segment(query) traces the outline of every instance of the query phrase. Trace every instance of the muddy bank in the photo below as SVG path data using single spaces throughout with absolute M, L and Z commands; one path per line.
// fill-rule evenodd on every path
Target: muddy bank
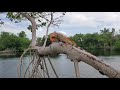
M 0 56 L 12 56 L 17 55 L 16 51 L 12 50 L 3 50 L 5 51 L 0 51 Z

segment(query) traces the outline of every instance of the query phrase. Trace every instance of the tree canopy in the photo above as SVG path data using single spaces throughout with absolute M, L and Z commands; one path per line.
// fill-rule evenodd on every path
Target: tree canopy
M 77 45 L 86 49 L 89 48 L 95 49 L 96 48 L 112 49 L 113 48 L 120 49 L 119 40 L 120 42 L 120 33 L 116 33 L 115 31 L 116 31 L 113 27 L 111 30 L 109 29 L 104 28 L 103 30 L 100 30 L 100 33 L 95 33 L 91 34 L 89 33 L 85 34 L 81 34 L 80 32 L 80 34 L 76 34 L 76 35 L 69 37 L 72 39 L 77 43 Z
M 22 35 L 18 36 L 12 33 L 8 32 L 1 32 L 0 37 L 0 42 L 1 40 L 0 45 L 0 50 L 11 49 L 12 49 L 20 51 L 24 51 L 24 49 L 28 48 L 29 44 L 30 46 L 30 40 L 26 37 L 22 37 L 27 35 L 24 33 L 24 34 L 21 38 L 21 36 Z M 23 33 L 25 31 L 22 31 L 19 33 Z

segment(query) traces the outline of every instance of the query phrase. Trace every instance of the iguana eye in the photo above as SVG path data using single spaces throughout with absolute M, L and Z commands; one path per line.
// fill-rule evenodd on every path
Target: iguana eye
M 51 37 L 54 38 L 56 37 Z

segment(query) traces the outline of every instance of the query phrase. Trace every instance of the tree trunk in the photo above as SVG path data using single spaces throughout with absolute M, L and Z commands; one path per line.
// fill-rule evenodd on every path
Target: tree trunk
M 32 26 L 32 41 L 31 46 L 35 46 L 36 44 L 36 23 L 34 18 L 30 16 L 26 13 L 25 12 L 21 12 L 21 14 L 25 17 L 31 22 Z
M 77 60 L 78 62 L 82 61 L 90 65 L 100 72 L 101 73 L 109 77 L 110 78 L 120 78 L 120 72 L 114 69 L 108 65 L 107 65 L 101 61 L 102 60 L 93 55 L 88 52 L 87 52 L 84 50 L 79 49 L 70 45 L 67 45 L 61 42 L 57 43 L 53 43 L 48 47 L 44 47 L 46 48 L 36 46 L 34 49 L 36 49 L 38 51 L 39 55 L 44 56 L 56 54 L 61 54 L 59 53 L 66 54 L 71 61 Z

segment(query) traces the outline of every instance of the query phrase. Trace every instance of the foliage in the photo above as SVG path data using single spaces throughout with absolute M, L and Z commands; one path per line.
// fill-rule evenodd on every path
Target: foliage
M 116 48 L 120 48 L 119 41 L 120 43 L 119 39 L 120 41 L 120 34 L 119 33 L 115 34 L 115 30 L 116 29 L 112 28 L 111 32 L 110 29 L 104 28 L 104 29 L 99 31 L 102 31 L 100 33 L 96 33 L 90 34 L 91 33 L 83 34 L 77 34 L 73 36 L 70 36 L 70 38 L 74 40 L 77 44 L 79 46 L 83 48 L 95 48 L 93 49 L 97 48 L 95 49 L 100 48 L 109 49 Z
M 18 51 L 21 52 L 25 50 L 25 49 L 29 47 L 30 43 L 30 40 L 28 38 L 18 37 L 16 41 L 16 50 L 20 50 Z
M 39 46 L 43 46 L 45 40 L 45 36 L 41 37 L 43 38 L 39 37 L 37 39 L 37 45 Z M 49 46 L 51 44 L 50 37 L 48 34 L 48 39 L 46 45 L 47 46 Z
M 1 50 L 10 49 L 14 49 L 20 52 L 23 52 L 25 48 L 26 49 L 28 47 L 29 47 L 31 40 L 30 41 L 28 37 L 27 39 L 25 32 L 24 31 L 20 31 L 22 32 L 18 33 L 18 36 L 13 34 L 14 33 L 6 32 L 1 32 L 0 37 L 0 42 L 1 40 L 0 45 L 0 52 Z M 40 46 L 42 46 L 44 42 L 45 38 L 45 36 L 41 37 L 38 37 L 37 40 L 37 44 Z M 46 46 L 49 46 L 51 44 L 49 35 L 48 37 L 48 40 L 46 44 Z
M 118 49 L 120 49 L 120 39 L 115 42 L 115 47 Z
M 25 38 L 26 36 L 25 32 L 24 31 L 20 31 L 22 32 L 18 33 L 19 37 L 21 37 Z
M 0 50 L 4 50 L 8 48 L 10 49 L 14 49 L 20 51 L 22 51 L 29 46 L 30 42 L 30 40 L 28 38 L 14 35 L 13 33 L 5 32 L 1 32 L 0 37 L 0 42 L 1 40 L 0 45 Z M 25 32 L 23 36 L 26 36 Z M 20 32 L 21 33 L 24 31 Z
M 31 17 L 34 18 L 37 23 L 36 27 L 37 25 L 36 29 L 40 28 L 38 27 L 43 27 L 47 25 L 49 23 L 50 13 L 51 12 L 24 12 L 27 14 Z M 7 16 L 5 17 L 11 20 L 9 21 L 12 21 L 16 23 L 18 23 L 24 20 L 26 20 L 26 18 L 20 13 L 22 12 L 0 12 L 1 15 L 3 13 Z M 56 16 L 58 17 L 54 18 L 54 20 L 53 25 L 56 26 L 58 26 L 61 22 L 62 20 L 61 19 L 65 14 L 65 12 L 59 12 L 55 13 L 57 12 L 53 12 L 53 14 L 58 14 L 59 13 L 60 14 Z M 32 27 L 31 25 L 28 25 L 28 28 L 26 25 L 27 29 L 31 31 Z M 3 22 L 0 18 L 0 24 L 1 26 L 4 22 L 4 20 Z

